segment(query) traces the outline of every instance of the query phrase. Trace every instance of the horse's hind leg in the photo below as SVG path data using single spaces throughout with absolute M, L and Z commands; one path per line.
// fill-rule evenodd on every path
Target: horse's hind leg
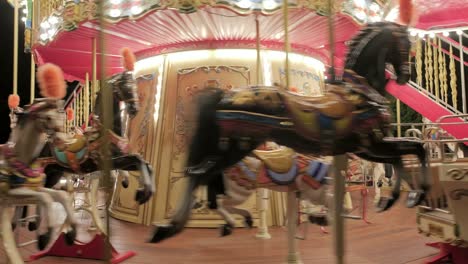
M 399 199 L 400 195 L 401 182 L 401 178 L 405 174 L 400 156 L 395 156 L 387 155 L 389 156 L 381 155 L 377 155 L 373 152 L 368 152 L 364 153 L 357 153 L 358 156 L 369 161 L 380 163 L 389 163 L 394 165 L 396 169 L 397 173 L 397 178 L 392 190 L 392 197 L 384 197 L 380 196 L 377 205 L 378 211 L 383 211 L 387 210 L 393 206 L 395 202 Z
M 74 211 L 72 208 L 71 204 L 72 204 L 71 200 L 69 196 L 65 191 L 57 190 L 46 188 L 39 188 L 39 191 L 42 192 L 49 194 L 53 199 L 61 204 L 64 208 L 66 212 L 67 216 L 65 222 L 70 228 L 65 234 L 65 239 L 67 243 L 67 244 L 71 245 L 73 244 L 76 237 L 76 230 L 77 224 L 76 220 L 74 216 Z
M 147 202 L 151 197 L 155 191 L 153 173 L 151 166 L 138 156 L 133 154 L 130 155 L 117 157 L 113 159 L 113 164 L 115 169 L 138 171 L 140 171 L 140 175 L 139 179 L 141 187 L 137 191 L 135 196 L 135 200 L 142 204 Z
M 425 194 L 429 191 L 430 187 L 430 172 L 429 168 L 428 159 L 426 152 L 422 144 L 418 143 L 410 142 L 378 142 L 372 149 L 372 154 L 376 154 L 378 156 L 391 156 L 391 155 L 400 157 L 403 155 L 416 155 L 421 163 L 421 167 L 419 179 L 419 190 L 413 190 L 409 192 L 407 200 L 407 207 L 411 208 L 420 204 L 425 198 Z M 402 175 L 407 181 L 409 178 L 407 174 L 403 169 L 403 167 L 401 164 L 401 169 L 398 173 L 397 181 Z

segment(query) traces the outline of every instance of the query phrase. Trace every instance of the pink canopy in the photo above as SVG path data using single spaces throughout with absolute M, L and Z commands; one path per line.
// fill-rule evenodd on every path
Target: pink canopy
M 122 71 L 119 50 L 123 47 L 129 47 L 135 52 L 138 58 L 142 58 L 172 51 L 188 50 L 210 48 L 255 48 L 256 35 L 255 22 L 256 14 L 240 15 L 229 9 L 217 7 L 206 7 L 188 15 L 171 9 L 151 11 L 137 21 L 123 20 L 115 24 L 110 24 L 105 27 L 106 63 L 106 68 L 109 74 Z M 91 74 L 92 56 L 92 38 L 98 38 L 99 25 L 97 21 L 88 21 L 79 25 L 78 29 L 68 32 L 63 31 L 50 43 L 46 45 L 38 45 L 34 47 L 38 62 L 52 62 L 62 67 L 64 71 L 69 74 L 69 79 L 84 80 L 86 72 Z M 329 60 L 327 18 L 305 9 L 291 9 L 289 19 L 289 36 L 293 51 L 308 55 L 316 58 L 327 64 Z M 467 20 L 463 15 L 468 13 L 468 6 L 464 0 L 414 0 L 419 16 L 416 28 L 427 29 L 438 27 L 450 27 L 466 25 Z M 271 15 L 259 15 L 261 44 L 263 48 L 283 50 L 283 16 L 281 12 L 277 12 Z M 350 16 L 340 14 L 335 18 L 336 61 L 338 67 L 342 66 L 342 60 L 346 52 L 344 42 L 354 35 L 360 27 Z M 98 46 L 98 63 L 101 55 L 101 50 Z

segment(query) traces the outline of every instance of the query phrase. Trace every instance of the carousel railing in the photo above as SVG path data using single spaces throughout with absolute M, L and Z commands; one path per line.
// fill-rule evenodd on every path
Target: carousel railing
M 65 125 L 65 131 L 70 132 L 73 127 L 79 127 L 83 129 L 87 127 L 89 122 L 90 114 L 94 109 L 95 97 L 95 92 L 91 91 L 88 79 L 86 79 L 84 83 L 80 83 L 73 91 L 67 99 L 64 105 L 67 113 L 67 121 Z
M 409 83 L 412 87 L 427 94 L 431 99 L 440 104 L 450 111 L 455 114 L 467 114 L 466 104 L 465 73 L 466 67 L 468 63 L 465 59 L 465 54 L 468 54 L 468 48 L 463 45 L 463 38 L 468 36 L 462 31 L 466 28 L 456 28 L 445 31 L 440 30 L 427 32 L 414 30 L 410 33 L 415 37 L 415 50 L 414 67 L 412 71 L 412 79 Z M 451 38 L 456 34 L 456 40 Z M 447 32 L 453 31 L 451 35 Z
M 468 138 L 460 139 L 455 139 L 442 131 L 439 126 L 446 124 L 439 121 L 439 123 L 415 123 L 399 124 L 411 127 L 405 132 L 405 137 L 393 138 L 388 140 L 404 140 L 424 143 L 426 148 L 430 150 L 430 155 L 431 189 L 426 198 L 424 205 L 418 206 L 417 213 L 417 223 L 419 233 L 437 239 L 437 243 L 430 245 L 437 245 L 437 247 L 443 247 L 448 253 L 453 247 L 464 246 L 468 245 L 468 209 L 466 200 L 468 195 L 468 177 L 466 176 L 468 169 L 468 159 L 459 150 L 457 147 L 468 142 Z M 419 165 L 411 159 L 405 159 L 405 166 L 412 176 L 411 183 L 416 184 L 418 174 L 420 169 Z M 436 137 L 428 137 L 435 132 L 443 132 Z M 458 125 L 451 122 L 450 125 Z M 438 259 L 443 255 L 435 257 Z M 441 120 L 450 117 L 443 117 Z

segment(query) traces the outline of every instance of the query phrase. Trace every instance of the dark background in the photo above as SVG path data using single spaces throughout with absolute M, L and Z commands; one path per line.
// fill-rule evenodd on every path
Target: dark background
M 0 0 L 0 33 L 1 37 L 0 46 L 0 144 L 7 141 L 10 131 L 10 127 L 8 101 L 8 96 L 13 93 L 13 30 L 14 8 L 5 0 Z M 20 105 L 28 104 L 30 100 L 30 66 L 31 60 L 30 53 L 24 53 L 24 23 L 20 19 L 18 36 L 18 94 L 20 97 Z M 21 11 L 18 18 L 21 19 Z

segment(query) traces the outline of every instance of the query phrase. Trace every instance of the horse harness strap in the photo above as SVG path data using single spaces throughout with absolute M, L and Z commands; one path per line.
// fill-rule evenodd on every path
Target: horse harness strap
M 30 164 L 33 166 L 29 166 L 21 161 L 17 159 L 16 155 L 11 145 L 8 143 L 0 147 L 6 161 L 6 167 L 0 168 L 0 192 L 4 193 L 8 191 L 12 187 L 22 187 L 35 188 L 39 187 L 43 184 L 45 177 L 42 166 L 39 166 L 35 169 L 34 166 L 39 165 L 37 162 Z

